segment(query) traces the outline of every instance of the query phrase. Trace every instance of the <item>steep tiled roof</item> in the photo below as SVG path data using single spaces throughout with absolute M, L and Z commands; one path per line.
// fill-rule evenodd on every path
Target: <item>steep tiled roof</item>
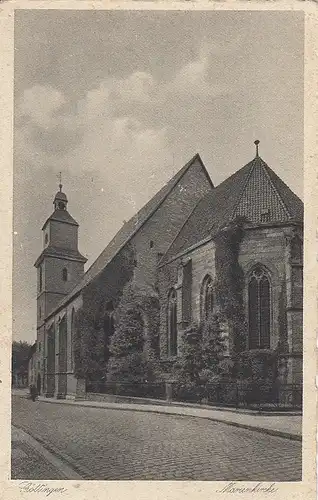
M 183 166 L 167 184 L 163 186 L 161 190 L 135 215 L 127 222 L 121 228 L 84 275 L 82 279 L 75 287 L 61 302 L 55 310 L 59 309 L 66 304 L 96 277 L 100 274 L 103 270 L 112 260 L 123 247 L 145 223 L 159 207 L 172 190 L 178 183 L 192 165 L 197 164 L 201 166 L 213 188 L 213 185 L 209 176 L 199 155 L 197 153 L 187 164 Z M 54 313 L 53 311 L 50 315 Z
M 245 216 L 251 223 L 295 221 L 303 221 L 303 203 L 288 187 L 268 166 L 258 155 L 253 160 L 231 176 L 210 192 L 205 195 L 198 203 L 183 226 L 160 263 L 163 264 L 175 256 L 218 232 L 221 227 L 238 216 Z
M 49 220 L 54 220 L 60 222 L 65 222 L 74 225 L 78 226 L 78 224 L 73 217 L 69 214 L 67 210 L 64 210 L 56 209 L 48 219 L 47 219 L 42 228 L 43 230 Z

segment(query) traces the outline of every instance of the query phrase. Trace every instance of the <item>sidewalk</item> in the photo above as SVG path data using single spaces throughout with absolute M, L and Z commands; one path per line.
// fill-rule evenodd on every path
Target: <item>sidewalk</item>
M 201 407 L 194 405 L 184 403 L 159 401 L 153 400 L 146 404 L 142 404 L 134 402 L 112 402 L 85 400 L 77 400 L 46 398 L 41 395 L 38 399 L 45 403 L 57 404 L 104 409 L 112 409 L 126 411 L 150 412 L 154 413 L 202 418 L 212 421 L 219 422 L 268 434 L 301 441 L 302 435 L 302 416 L 293 414 L 261 414 L 248 410 L 236 410 L 233 408 L 209 407 L 205 406 Z M 12 390 L 12 395 L 23 397 L 28 397 L 28 390 Z
M 30 480 L 48 480 L 81 479 L 81 477 L 65 463 L 51 453 L 36 440 L 19 428 L 12 426 L 11 437 L 11 480 L 21 480 L 25 479 Z
M 190 406 L 176 404 L 173 402 L 169 404 L 147 404 L 125 403 L 117 403 L 81 400 L 77 401 L 67 400 L 59 400 L 51 398 L 39 397 L 39 400 L 45 403 L 58 404 L 104 409 L 113 409 L 125 411 L 154 412 L 154 413 L 202 418 L 212 421 L 219 422 L 264 433 L 291 439 L 301 441 L 302 431 L 302 419 L 301 415 L 263 415 L 231 411 L 219 408 L 201 408 Z

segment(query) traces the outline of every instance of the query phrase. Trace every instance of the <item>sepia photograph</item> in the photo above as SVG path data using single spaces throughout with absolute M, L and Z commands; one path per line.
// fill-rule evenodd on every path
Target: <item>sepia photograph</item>
M 122 481 L 213 481 L 273 483 L 302 481 L 303 353 L 304 132 L 304 11 L 229 10 L 41 10 L 17 9 L 14 15 L 13 240 L 13 315 L 11 405 L 11 479 L 27 481 L 71 480 Z M 231 482 L 223 492 L 231 492 Z

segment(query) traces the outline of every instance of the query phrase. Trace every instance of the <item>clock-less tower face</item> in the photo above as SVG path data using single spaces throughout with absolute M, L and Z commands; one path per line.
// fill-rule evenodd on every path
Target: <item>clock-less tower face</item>
M 38 328 L 43 324 L 45 317 L 52 312 L 63 298 L 79 281 L 82 277 L 84 273 L 84 266 L 86 259 L 80 253 L 78 249 L 78 224 L 69 213 L 67 209 L 68 200 L 60 184 L 60 189 L 57 193 L 54 199 L 54 211 L 46 221 L 42 228 L 43 236 L 43 249 L 41 254 L 35 264 L 37 271 L 37 322 Z

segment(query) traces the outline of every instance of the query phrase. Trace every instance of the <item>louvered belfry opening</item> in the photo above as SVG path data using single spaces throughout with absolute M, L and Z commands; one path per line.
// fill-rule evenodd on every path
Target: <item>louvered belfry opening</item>
M 271 288 L 269 278 L 265 270 L 260 266 L 255 267 L 250 275 L 248 286 L 249 328 L 249 349 L 270 349 L 270 335 L 271 319 L 270 315 L 271 301 Z
M 168 306 L 168 336 L 169 334 L 168 343 L 168 352 L 169 356 L 177 356 L 177 302 L 176 291 L 172 290 L 169 295 Z

